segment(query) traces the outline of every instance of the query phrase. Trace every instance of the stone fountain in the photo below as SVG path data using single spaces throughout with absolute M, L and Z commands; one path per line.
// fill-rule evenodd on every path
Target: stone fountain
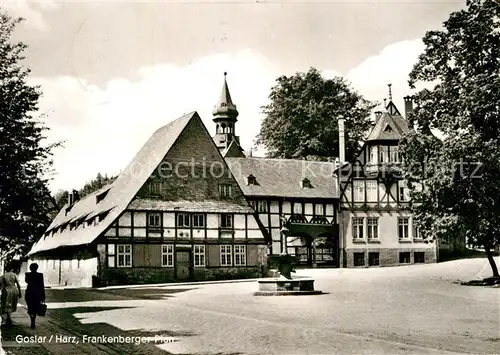
M 280 255 L 277 259 L 280 276 L 279 277 L 269 278 L 258 280 L 259 290 L 253 294 L 256 296 L 268 296 L 301 295 L 309 295 L 322 294 L 322 291 L 314 290 L 314 279 L 305 277 L 298 277 L 292 278 L 290 273 L 295 272 L 294 265 L 295 260 L 293 256 L 285 253 Z

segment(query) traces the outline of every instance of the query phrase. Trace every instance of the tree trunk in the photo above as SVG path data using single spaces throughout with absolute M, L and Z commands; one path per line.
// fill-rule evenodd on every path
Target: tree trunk
M 485 247 L 486 252 L 487 256 L 489 262 L 493 273 L 493 277 L 498 278 L 500 277 L 499 272 L 497 266 L 493 257 L 493 254 L 490 248 L 491 247 Z

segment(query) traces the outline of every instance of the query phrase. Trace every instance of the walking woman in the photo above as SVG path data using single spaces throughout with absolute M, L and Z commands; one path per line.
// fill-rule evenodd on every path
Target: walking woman
M 18 264 L 10 263 L 6 268 L 6 272 L 0 278 L 1 297 L 0 298 L 0 312 L 3 319 L 5 316 L 5 326 L 9 327 L 13 325 L 12 322 L 11 314 L 17 310 L 17 305 L 21 292 L 18 277 L 20 270 Z
M 31 320 L 31 327 L 33 330 L 36 326 L 35 323 L 36 317 L 40 309 L 41 304 L 45 302 L 45 292 L 44 285 L 43 274 L 37 272 L 38 268 L 38 263 L 32 263 L 29 268 L 32 271 L 25 274 L 25 279 L 27 286 L 25 294 L 25 299 L 27 304 L 28 312 L 30 316 Z

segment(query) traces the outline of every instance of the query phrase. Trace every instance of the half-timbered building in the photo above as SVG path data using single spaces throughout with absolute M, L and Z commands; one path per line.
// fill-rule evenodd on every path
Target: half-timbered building
M 409 211 L 409 198 L 408 189 L 402 175 L 402 160 L 398 150 L 398 145 L 403 135 L 410 129 L 408 121 L 402 116 L 390 97 L 384 111 L 375 112 L 375 121 L 358 157 L 354 164 L 345 164 L 340 168 L 339 175 L 341 188 L 340 203 L 342 214 L 340 226 L 345 248 L 345 267 L 383 266 L 403 264 L 437 262 L 436 243 L 428 243 L 416 227 L 414 218 Z M 405 97 L 406 116 L 411 110 L 412 106 L 411 97 Z
M 40 262 L 48 284 L 64 284 L 81 286 L 165 282 L 177 280 L 200 280 L 258 276 L 270 238 L 266 240 L 266 232 L 197 113 L 190 113 L 157 130 L 113 183 L 81 199 L 74 193 L 44 234 L 29 253 L 31 259 Z

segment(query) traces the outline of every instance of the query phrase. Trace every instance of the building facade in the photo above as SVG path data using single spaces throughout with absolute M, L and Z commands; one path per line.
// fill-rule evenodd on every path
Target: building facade
M 383 112 L 377 112 L 374 124 L 355 163 L 343 165 L 339 170 L 339 177 L 341 188 L 340 207 L 342 211 L 341 224 L 342 233 L 345 244 L 344 263 L 347 267 L 365 267 L 437 262 L 437 243 L 430 243 L 416 227 L 415 220 L 409 209 L 409 192 L 405 181 L 402 177 L 402 160 L 398 150 L 398 144 L 404 134 L 410 130 L 408 121 L 401 115 L 391 99 Z M 411 109 L 411 98 L 405 98 L 407 116 Z
M 267 256 L 285 253 L 295 255 L 300 264 L 313 267 L 370 267 L 437 262 L 436 243 L 426 243 L 408 208 L 408 190 L 401 176 L 401 158 L 398 152 L 399 139 L 411 128 L 390 99 L 383 112 L 376 113 L 376 119 L 355 164 L 343 163 L 343 129 L 339 129 L 341 146 L 341 162 L 323 162 L 288 159 L 271 159 L 246 156 L 236 133 L 238 110 L 232 101 L 225 75 L 219 102 L 213 108 L 213 120 L 217 129 L 213 138 L 196 112 L 188 114 L 158 129 L 114 182 L 82 198 L 74 193 L 29 254 L 30 259 L 38 262 L 47 279 L 47 284 L 82 286 L 259 277 L 266 263 Z M 406 111 L 411 110 L 411 100 L 406 98 Z

